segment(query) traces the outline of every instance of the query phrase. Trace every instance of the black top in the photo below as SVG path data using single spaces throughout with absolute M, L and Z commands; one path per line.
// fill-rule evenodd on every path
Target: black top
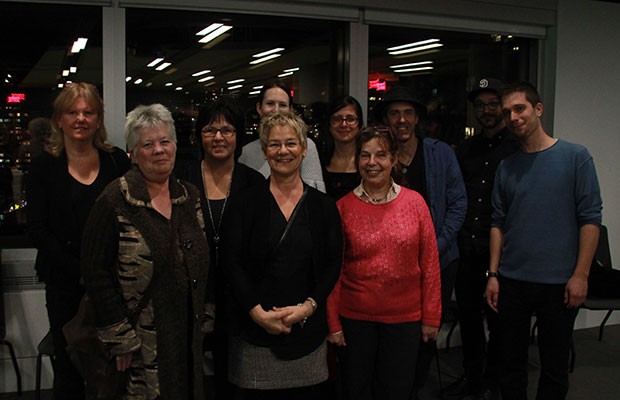
M 94 183 L 76 191 L 74 181 L 68 171 L 67 157 L 64 151 L 57 157 L 45 152 L 36 157 L 32 161 L 26 187 L 28 202 L 27 210 L 28 222 L 28 233 L 38 251 L 35 267 L 40 278 L 48 284 L 52 283 L 68 287 L 79 286 L 80 271 L 79 260 L 81 240 L 85 218 L 98 196 L 108 183 L 125 173 L 130 168 L 130 162 L 125 152 L 117 147 L 110 152 L 99 150 L 100 167 L 98 176 Z
M 323 173 L 324 180 L 326 187 L 326 193 L 336 201 L 357 187 L 361 181 L 361 175 L 357 172 L 331 172 L 324 168 Z
M 417 137 L 418 141 L 418 145 L 414 156 L 410 164 L 408 166 L 401 164 L 403 175 L 409 188 L 419 193 L 424 199 L 427 205 L 430 205 L 429 201 L 426 180 L 426 169 L 424 160 L 423 141 L 422 137 Z
M 465 221 L 459 233 L 459 243 L 462 250 L 473 249 L 481 251 L 488 251 L 492 209 L 491 201 L 495 172 L 501 160 L 515 152 L 520 147 L 517 139 L 505 128 L 489 139 L 485 134 L 478 134 L 465 140 L 456 150 L 456 154 L 463 176 L 468 198 L 468 206 Z

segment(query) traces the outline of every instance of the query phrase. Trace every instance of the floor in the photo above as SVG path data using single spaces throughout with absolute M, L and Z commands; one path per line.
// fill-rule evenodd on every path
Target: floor
M 620 324 L 605 327 L 603 341 L 598 342 L 598 327 L 574 331 L 574 339 L 576 351 L 576 358 L 575 369 L 571 376 L 571 386 L 567 400 L 587 400 L 591 399 L 604 400 L 618 400 L 620 396 Z M 439 356 L 439 366 L 441 373 L 441 385 L 445 386 L 455 380 L 461 373 L 461 355 L 459 346 L 448 350 L 441 350 Z M 434 361 L 428 384 L 421 396 L 421 400 L 432 400 L 439 399 L 440 382 L 437 370 L 437 365 Z M 536 383 L 538 375 L 538 357 L 536 345 L 531 345 L 530 350 L 530 384 L 528 390 L 530 400 L 535 397 Z M 27 400 L 34 399 L 34 392 L 24 392 L 21 397 L 14 393 L 0 394 L 0 400 L 11 399 Z M 42 393 L 41 400 L 52 400 L 51 391 L 47 390 Z

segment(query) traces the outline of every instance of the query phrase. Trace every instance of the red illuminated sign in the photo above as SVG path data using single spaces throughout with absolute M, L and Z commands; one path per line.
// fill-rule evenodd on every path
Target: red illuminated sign
M 12 93 L 8 96 L 7 97 L 7 103 L 19 103 L 25 100 L 27 98 L 26 97 L 25 93 Z
M 385 80 L 381 79 L 376 79 L 374 80 L 369 80 L 368 83 L 368 88 L 370 89 L 374 89 L 378 91 L 386 91 L 386 84 Z

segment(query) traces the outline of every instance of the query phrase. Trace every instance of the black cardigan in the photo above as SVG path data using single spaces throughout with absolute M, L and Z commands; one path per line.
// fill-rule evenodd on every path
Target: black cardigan
M 269 191 L 269 180 L 263 185 L 252 187 L 239 194 L 231 206 L 229 219 L 226 221 L 222 259 L 228 273 L 236 303 L 234 319 L 236 325 L 231 330 L 231 334 L 240 335 L 249 342 L 261 346 L 269 347 L 280 359 L 295 359 L 308 354 L 314 350 L 324 341 L 328 331 L 326 319 L 326 300 L 339 276 L 341 267 L 343 242 L 341 221 L 335 202 L 326 195 L 311 187 L 307 187 L 308 192 L 304 201 L 308 213 L 312 240 L 312 263 L 314 282 L 311 287 L 297 287 L 299 297 L 291 305 L 303 302 L 308 296 L 316 300 L 318 307 L 314 315 L 308 319 L 303 328 L 295 325 L 290 335 L 271 335 L 252 321 L 248 313 L 256 304 L 271 303 L 271 298 L 259 298 L 257 288 L 264 276 L 272 250 L 268 245 L 271 195 Z
M 66 154 L 63 150 L 57 158 L 46 152 L 33 159 L 28 176 L 26 191 L 28 203 L 26 208 L 28 219 L 28 233 L 38 251 L 35 266 L 40 279 L 49 284 L 78 284 L 80 276 L 79 256 L 82 233 L 79 227 L 68 195 L 70 191 L 70 178 Z M 130 161 L 124 151 L 116 147 L 110 152 L 99 149 L 100 168 L 99 175 L 103 180 L 102 191 L 105 185 L 125 173 L 130 168 Z

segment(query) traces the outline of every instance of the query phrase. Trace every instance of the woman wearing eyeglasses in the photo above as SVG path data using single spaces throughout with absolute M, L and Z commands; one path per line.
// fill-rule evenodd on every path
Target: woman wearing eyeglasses
M 345 399 L 364 399 L 409 400 L 413 389 L 415 368 L 421 339 L 425 341 L 436 340 L 441 316 L 440 270 L 434 227 L 428 207 L 420 194 L 394 182 L 398 160 L 396 142 L 388 127 L 374 126 L 362 130 L 356 142 L 356 160 L 362 179 L 361 184 L 337 202 L 342 221 L 344 240 L 343 264 L 340 277 L 328 300 L 327 309 L 330 334 L 327 341 L 343 348 L 342 371 Z
M 241 151 L 241 146 L 237 145 L 245 132 L 243 111 L 229 98 L 221 98 L 212 102 L 200 110 L 195 125 L 196 136 L 201 140 L 203 159 L 190 161 L 176 167 L 177 176 L 194 184 L 202 195 L 202 208 L 207 237 L 211 251 L 211 270 L 214 275 L 209 278 L 210 283 L 215 283 L 215 289 L 208 292 L 215 293 L 215 302 L 217 309 L 217 315 L 212 346 L 214 354 L 216 390 L 218 398 L 230 398 L 231 388 L 227 381 L 227 330 L 230 299 L 229 287 L 219 261 L 222 227 L 226 218 L 231 198 L 245 188 L 266 181 L 260 173 L 236 161 Z
M 363 124 L 363 112 L 361 106 L 357 100 L 350 96 L 337 98 L 331 105 L 329 111 L 328 130 L 333 141 L 328 142 L 327 156 L 323 162 L 323 173 L 327 194 L 336 200 L 342 197 L 359 185 L 361 179 L 355 163 L 355 141 Z

